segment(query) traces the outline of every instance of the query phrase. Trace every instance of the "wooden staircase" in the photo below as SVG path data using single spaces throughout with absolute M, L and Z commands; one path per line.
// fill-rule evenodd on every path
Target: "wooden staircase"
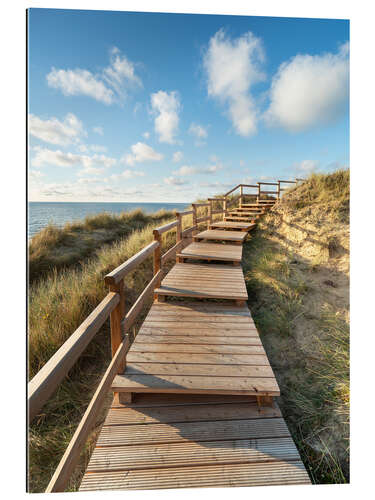
M 258 200 L 257 203 L 246 204 L 242 204 L 237 208 L 227 211 L 224 217 L 224 222 L 247 222 L 256 223 L 257 220 L 269 210 L 270 210 L 277 200 L 275 199 L 268 199 L 264 200 Z
M 79 491 L 108 490 L 309 484 L 310 480 L 285 422 L 274 398 L 280 395 L 280 389 L 247 304 L 248 294 L 241 264 L 242 246 L 255 223 L 276 201 L 259 197 L 257 203 L 243 204 L 243 184 L 231 190 L 241 189 L 240 207 L 227 213 L 225 196 L 221 210 L 213 210 L 213 201 L 193 205 L 193 210 L 176 214 L 176 220 L 154 230 L 154 241 L 106 275 L 105 280 L 110 292 L 28 385 L 31 420 L 36 415 L 106 319 L 110 316 L 112 359 L 84 415 L 45 492 L 64 491 L 109 390 L 114 392 L 113 401 L 98 436 L 96 444 Z M 153 254 L 154 276 L 127 313 L 125 306 L 125 277 Z M 155 299 L 134 339 L 130 332 L 152 293 Z M 176 229 L 176 244 L 161 255 L 162 234 Z M 182 218 L 192 215 L 193 225 L 187 229 L 182 223 Z M 163 266 L 169 259 L 176 259 L 176 264 L 166 273 Z M 197 207 L 209 207 L 209 215 L 198 216 Z M 199 225 L 207 222 L 207 229 L 202 231 Z M 214 220 L 218 214 L 225 220 Z

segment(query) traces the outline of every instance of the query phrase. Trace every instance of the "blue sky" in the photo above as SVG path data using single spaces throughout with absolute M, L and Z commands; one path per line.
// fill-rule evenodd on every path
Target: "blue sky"
M 349 22 L 342 20 L 332 20 L 206 15 L 195 15 L 30 9 L 29 14 L 29 199 L 33 201 L 113 201 L 188 202 L 225 191 L 239 182 L 253 183 L 258 180 L 286 179 L 306 176 L 312 171 L 330 171 L 349 166 L 348 80 L 349 76 Z

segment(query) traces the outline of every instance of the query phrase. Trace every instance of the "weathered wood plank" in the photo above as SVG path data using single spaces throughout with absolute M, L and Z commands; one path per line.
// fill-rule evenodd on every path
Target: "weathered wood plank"
M 164 375 L 194 376 L 229 377 L 274 377 L 273 371 L 269 365 L 252 366 L 250 365 L 231 365 L 195 364 L 155 363 L 128 363 L 125 375 L 141 374 Z
M 218 376 L 212 377 L 193 375 L 170 375 L 162 374 L 156 375 L 142 374 L 116 375 L 112 385 L 112 391 L 117 392 L 190 392 L 196 393 L 211 392 L 223 394 L 239 394 L 280 396 L 280 391 L 274 376 L 266 377 L 261 376 L 257 377 L 220 377 Z

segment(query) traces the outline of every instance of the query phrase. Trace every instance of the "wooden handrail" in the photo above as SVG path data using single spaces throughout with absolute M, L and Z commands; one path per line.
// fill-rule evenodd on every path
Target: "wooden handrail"
M 240 187 L 241 184 L 239 184 L 237 185 L 229 191 L 222 196 L 226 197 L 227 196 Z
M 239 186 L 253 188 L 258 188 L 258 186 L 256 185 L 252 185 L 242 184 Z
M 262 182 L 257 182 L 257 184 L 262 185 L 276 185 L 277 187 L 278 183 L 265 182 L 261 181 Z
M 133 270 L 150 255 L 159 244 L 155 240 L 148 245 L 136 254 L 123 263 L 110 273 L 105 276 L 105 283 L 108 285 L 113 284 L 117 284 L 125 275 Z
M 182 242 L 181 241 L 177 241 L 177 243 L 166 252 L 162 255 L 161 260 L 161 265 L 163 266 L 169 259 L 173 258 L 178 251 L 180 251 L 180 250 L 182 246 Z
M 166 224 L 155 229 L 154 230 L 154 235 L 156 231 L 158 234 L 159 232 L 159 235 L 163 234 L 163 233 L 171 230 L 175 227 L 177 226 L 177 221 L 173 221 L 171 222 Z
M 58 387 L 69 371 L 95 335 L 107 319 L 112 310 L 116 307 L 120 299 L 117 293 L 110 292 L 66 341 L 33 378 L 28 384 L 29 421 L 31 422 L 38 412 Z
M 189 210 L 191 211 L 178 212 L 174 212 L 176 213 L 176 216 L 185 216 L 193 214 L 193 210 Z
M 76 430 L 45 491 L 47 493 L 64 491 L 79 459 L 80 453 L 85 443 L 94 424 L 99 410 L 103 403 L 109 389 L 121 363 L 130 346 L 129 338 L 126 336 L 118 348 L 107 369 Z

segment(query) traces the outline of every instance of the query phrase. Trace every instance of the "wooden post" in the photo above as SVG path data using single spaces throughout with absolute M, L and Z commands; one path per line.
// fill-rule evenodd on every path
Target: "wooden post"
M 243 201 L 242 203 L 243 195 L 243 187 L 244 186 L 240 185 L 240 199 L 239 208 L 242 208 Z
M 280 180 L 278 180 L 277 195 L 277 199 L 280 200 L 280 195 L 281 191 L 280 184 Z
M 182 242 L 182 222 L 182 218 L 181 214 L 177 212 L 176 215 L 177 220 L 176 235 L 176 243 Z M 176 263 L 180 263 L 181 262 L 181 258 L 177 256 L 177 252 L 178 254 L 182 249 L 181 247 L 180 250 L 176 252 Z M 182 247 L 183 247 L 183 243 L 182 243 Z
M 223 203 L 223 211 L 224 209 L 223 218 L 223 222 L 225 219 L 226 214 L 227 212 L 227 199 L 225 196 Z
M 157 230 L 153 230 L 154 240 L 158 242 L 160 244 L 154 249 L 153 258 L 153 272 L 154 276 L 156 275 L 161 268 L 161 236 L 158 230 L 156 229 Z M 155 288 L 161 287 L 160 286 L 161 279 L 160 278 L 156 284 L 155 283 Z
M 193 226 L 196 226 L 197 224 L 197 208 L 195 204 L 192 204 L 193 210 Z M 196 235 L 198 231 L 195 228 L 192 232 L 192 236 Z
M 258 187 L 257 202 L 259 202 L 260 201 L 261 191 L 260 183 L 258 182 L 257 181 Z
M 120 345 L 122 340 L 121 323 L 125 315 L 125 302 L 124 283 L 123 279 L 116 284 L 110 284 L 109 287 L 110 291 L 118 293 L 120 297 L 120 300 L 117 306 L 113 310 L 110 315 L 111 346 L 112 357 L 114 357 L 117 350 Z
M 209 200 L 209 227 L 213 222 L 212 216 L 213 208 L 213 204 L 212 200 Z

